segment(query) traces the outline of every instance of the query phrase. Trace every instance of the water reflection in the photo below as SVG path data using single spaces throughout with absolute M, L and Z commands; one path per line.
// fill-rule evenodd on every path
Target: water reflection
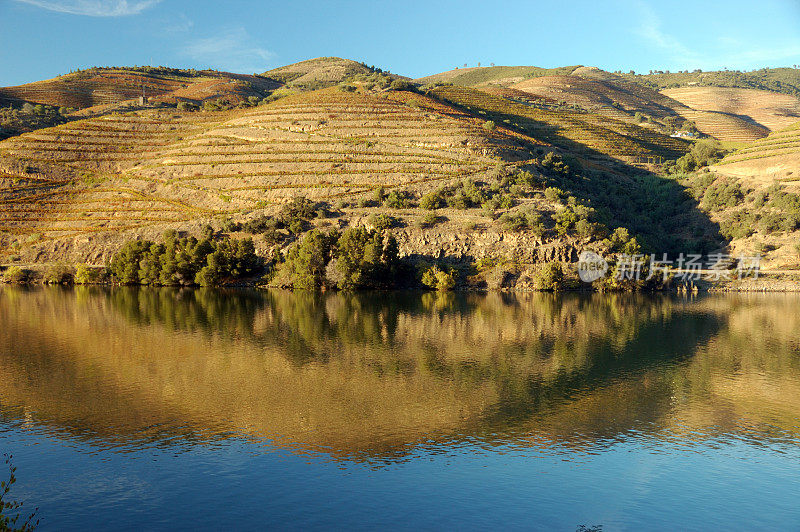
M 630 437 L 680 441 L 739 438 L 757 442 L 795 442 L 800 431 L 800 299 L 796 296 L 721 296 L 687 300 L 671 296 L 607 295 L 378 293 L 359 294 L 153 289 L 51 288 L 29 289 L 0 288 L 0 406 L 4 420 L 124 449 L 152 445 L 211 445 L 233 435 L 303 450 L 321 451 L 336 457 L 382 461 L 402 458 L 420 444 L 466 441 L 591 451 Z

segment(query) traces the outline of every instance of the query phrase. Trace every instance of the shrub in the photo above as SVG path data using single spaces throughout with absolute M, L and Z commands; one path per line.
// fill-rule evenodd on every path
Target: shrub
M 334 238 L 317 230 L 313 230 L 305 235 L 303 239 L 288 250 L 285 261 L 280 265 L 276 274 L 276 281 L 283 286 L 290 286 L 295 289 L 314 290 L 322 286 L 325 276 L 325 268 L 330 258 L 330 253 Z
M 413 90 L 413 85 L 407 81 L 399 79 L 394 79 L 389 86 L 390 90 L 397 91 L 408 91 Z
M 444 194 L 442 189 L 437 189 L 439 190 L 432 191 L 424 195 L 420 200 L 419 206 L 423 209 L 430 210 L 435 210 L 444 206 L 445 204 L 444 198 L 443 196 Z
M 357 90 L 356 89 L 355 85 L 350 84 L 346 83 L 341 83 L 338 87 L 340 91 L 345 92 L 354 92 Z
M 192 103 L 184 101 L 179 101 L 176 106 L 178 110 L 185 111 L 197 111 L 200 107 Z
M 422 284 L 430 288 L 442 291 L 452 290 L 456 284 L 454 271 L 451 270 L 447 272 L 435 266 L 424 271 L 421 280 Z
M 101 283 L 105 280 L 106 274 L 106 269 L 101 267 L 99 268 L 91 267 L 85 264 L 82 264 L 77 267 L 74 279 L 75 284 L 97 284 Z
M 555 224 L 557 232 L 561 235 L 566 235 L 572 233 L 576 233 L 580 236 L 590 236 L 594 233 L 595 227 L 589 220 L 594 214 L 594 209 L 577 203 L 574 197 L 570 196 L 566 207 L 554 216 Z
M 228 279 L 237 279 L 251 275 L 260 268 L 260 260 L 255 254 L 252 239 L 232 239 L 227 237 L 217 240 L 205 238 L 198 240 L 194 237 L 178 238 L 176 231 L 167 231 L 164 235 L 163 242 L 156 243 L 149 241 L 129 241 L 114 255 L 109 263 L 109 270 L 116 282 L 123 284 L 176 285 L 199 284 L 203 286 L 217 285 Z
M 631 236 L 627 228 L 621 227 L 617 227 L 613 232 L 604 242 L 606 244 L 610 251 L 630 255 L 634 255 L 641 252 L 641 248 L 636 238 Z
M 385 236 L 383 232 L 369 230 L 360 227 L 346 229 L 337 240 L 334 252 L 335 259 L 333 270 L 337 273 L 336 286 L 341 289 L 376 288 L 382 288 L 389 287 L 396 283 L 399 266 L 399 250 L 397 242 L 392 235 Z
M 572 172 L 572 170 L 563 157 L 553 152 L 548 152 L 543 158 L 540 164 L 544 168 L 557 175 L 564 177 L 568 177 Z
M 437 216 L 434 212 L 430 212 L 425 214 L 419 223 L 419 226 L 423 228 L 428 228 L 433 226 L 440 222 L 443 219 L 439 216 Z
M 8 283 L 21 284 L 28 282 L 30 276 L 28 271 L 16 266 L 12 266 L 5 271 L 3 276 L 3 280 Z
M 71 268 L 63 264 L 57 264 L 55 265 L 50 265 L 46 270 L 43 276 L 42 282 L 45 284 L 66 284 L 72 282 L 73 276 Z
M 326 234 L 316 230 L 311 231 L 287 252 L 285 261 L 279 265 L 272 282 L 281 286 L 311 290 L 327 285 L 332 285 L 340 289 L 377 288 L 387 288 L 396 285 L 399 281 L 400 263 L 398 246 L 394 237 L 383 232 L 359 227 L 346 229 L 340 236 L 336 232 Z
M 545 198 L 550 202 L 555 203 L 559 203 L 565 194 L 562 190 L 556 187 L 547 187 L 544 192 Z
M 386 197 L 383 204 L 386 208 L 397 209 L 409 208 L 413 206 L 413 195 L 406 191 L 402 191 L 392 190 Z
M 385 214 L 373 214 L 367 219 L 367 223 L 372 226 L 375 230 L 379 231 L 383 231 L 390 228 L 394 227 L 398 223 L 397 219 L 389 215 Z
M 482 128 L 486 131 L 492 131 L 496 129 L 496 125 L 494 121 L 490 120 L 487 120 L 487 121 L 483 123 Z
M 563 272 L 561 264 L 556 262 L 544 265 L 536 274 L 534 278 L 534 285 L 536 289 L 546 291 L 556 291 L 563 288 Z

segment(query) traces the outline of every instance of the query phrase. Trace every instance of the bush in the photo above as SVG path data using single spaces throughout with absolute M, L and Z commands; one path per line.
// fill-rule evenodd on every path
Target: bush
M 330 284 L 340 289 L 387 288 L 398 285 L 400 268 L 399 251 L 396 240 L 383 232 L 359 227 L 346 229 L 341 235 L 334 233 L 325 234 L 317 230 L 311 231 L 287 252 L 286 259 L 278 268 L 272 282 L 278 285 L 299 289 L 314 290 Z
M 514 213 L 507 213 L 501 216 L 499 220 L 506 230 L 517 232 L 526 230 L 530 230 L 538 236 L 542 236 L 546 230 L 540 213 L 533 209 L 527 209 L 523 211 Z
M 433 212 L 430 212 L 425 214 L 421 220 L 420 219 L 419 226 L 422 228 L 428 228 L 433 226 L 442 221 L 442 217 L 438 216 Z
M 544 192 L 545 197 L 549 202 L 554 203 L 560 203 L 562 198 L 565 194 L 564 191 L 559 188 L 555 187 L 547 187 Z
M 386 197 L 383 203 L 385 207 L 393 209 L 400 209 L 413 207 L 413 195 L 406 191 L 402 191 L 392 190 Z
M 435 210 L 444 206 L 445 205 L 444 194 L 443 189 L 437 189 L 439 190 L 432 191 L 424 195 L 420 200 L 419 206 L 423 209 L 428 210 Z
M 408 91 L 413 90 L 413 85 L 407 81 L 399 79 L 394 79 L 389 86 L 390 90 L 397 91 Z
M 28 282 L 30 276 L 28 271 L 16 266 L 12 266 L 5 271 L 3 276 L 3 280 L 8 283 L 18 284 L 22 284 Z
M 641 248 L 636 238 L 631 236 L 627 228 L 621 227 L 617 227 L 613 232 L 604 242 L 611 252 L 620 253 L 628 255 L 634 255 L 641 252 Z
M 197 111 L 200 107 L 192 103 L 184 101 L 179 101 L 176 106 L 178 110 L 185 111 Z
M 42 282 L 45 284 L 67 284 L 73 282 L 73 276 L 71 268 L 63 264 L 52 265 L 47 268 L 43 276 Z
M 494 121 L 490 120 L 487 120 L 487 121 L 483 123 L 482 128 L 486 131 L 492 131 L 496 129 L 496 125 Z
M 557 232 L 562 236 L 567 234 L 576 233 L 580 236 L 591 236 L 594 232 L 596 226 L 589 221 L 594 215 L 594 209 L 577 203 L 577 201 L 574 197 L 570 196 L 566 207 L 554 216 L 555 224 Z
M 77 267 L 74 279 L 75 284 L 99 284 L 105 281 L 107 272 L 105 268 L 101 267 L 91 267 L 85 264 L 82 264 Z
M 335 261 L 333 270 L 337 273 L 336 286 L 340 289 L 381 288 L 387 288 L 392 286 L 396 283 L 399 266 L 399 250 L 397 242 L 392 235 L 386 236 L 383 232 L 373 231 L 361 227 L 346 229 L 337 240 L 334 252 Z
M 548 263 L 537 272 L 534 278 L 534 285 L 537 290 L 548 291 L 556 291 L 563 288 L 563 271 L 560 263 Z
M 367 219 L 367 223 L 372 226 L 375 230 L 379 231 L 383 231 L 390 228 L 394 227 L 398 223 L 397 219 L 389 215 L 385 214 L 373 214 Z
M 276 281 L 282 286 L 290 286 L 295 289 L 314 290 L 321 287 L 325 278 L 325 268 L 330 258 L 330 253 L 334 238 L 317 230 L 313 230 L 305 235 L 303 239 L 288 250 L 285 261 L 280 265 L 276 274 Z
M 178 238 L 176 231 L 167 231 L 162 242 L 156 243 L 149 241 L 131 241 L 125 244 L 112 258 L 109 264 L 109 270 L 115 281 L 122 284 L 167 285 L 179 285 L 198 284 L 204 286 L 218 285 L 224 281 L 237 279 L 251 275 L 260 268 L 260 260 L 255 254 L 252 239 L 232 239 L 227 237 L 217 240 L 211 240 L 206 230 L 206 238 L 199 240 L 193 237 Z
M 247 221 L 243 223 L 238 224 L 240 231 L 255 235 L 259 234 L 264 236 L 267 242 L 275 243 L 280 241 L 282 237 L 278 230 L 283 227 L 283 223 L 274 218 L 263 215 Z
M 283 205 L 278 216 L 278 220 L 282 226 L 287 228 L 293 234 L 299 234 L 306 230 L 309 225 L 309 221 L 317 216 L 321 205 L 311 201 L 302 196 L 294 197 L 289 203 Z
M 421 280 L 422 284 L 430 288 L 442 291 L 452 290 L 456 284 L 454 271 L 451 270 L 447 272 L 435 266 L 424 271 Z

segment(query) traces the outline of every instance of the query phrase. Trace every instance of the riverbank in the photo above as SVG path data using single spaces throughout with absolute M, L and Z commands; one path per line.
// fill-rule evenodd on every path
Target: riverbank
M 800 292 L 800 271 L 789 270 L 773 271 L 761 271 L 758 278 L 715 280 L 702 279 L 691 283 L 679 283 L 675 281 L 666 284 L 619 288 L 585 283 L 578 279 L 574 264 L 559 264 L 562 273 L 547 272 L 551 278 L 543 282 L 544 270 L 543 265 L 518 265 L 514 267 L 499 265 L 481 271 L 463 272 L 456 277 L 457 282 L 445 290 L 453 290 L 475 292 L 539 292 L 544 291 L 583 292 L 594 291 L 625 292 L 640 291 L 644 292 L 711 293 L 756 292 Z M 0 284 L 27 285 L 89 285 L 122 286 L 110 277 L 104 265 L 26 264 L 0 265 Z M 266 281 L 261 274 L 246 278 L 238 279 L 220 284 L 218 288 L 286 288 Z M 427 289 L 432 287 L 421 285 L 400 287 L 394 289 L 422 288 Z

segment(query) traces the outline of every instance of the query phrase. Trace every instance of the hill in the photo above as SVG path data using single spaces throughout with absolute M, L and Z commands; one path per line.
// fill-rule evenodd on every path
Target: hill
M 715 169 L 720 172 L 733 175 L 753 181 L 771 184 L 777 181 L 796 188 L 800 186 L 800 121 L 792 126 L 772 133 L 767 137 L 747 144 L 732 152 L 716 165 Z
M 697 111 L 707 111 L 741 118 L 763 127 L 769 131 L 773 131 L 785 128 L 800 120 L 800 98 L 793 96 L 763 90 L 732 88 L 694 86 L 662 90 L 661 93 Z
M 678 72 L 660 71 L 647 74 L 620 74 L 624 78 L 637 83 L 645 85 L 657 90 L 690 86 L 701 86 L 752 89 L 771 91 L 800 97 L 800 68 L 764 68 L 748 72 L 724 70 L 704 72 L 700 70 Z
M 406 93 L 354 94 L 328 89 L 288 97 L 258 108 L 205 113 L 150 110 L 85 119 L 15 137 L 0 144 L 0 162 L 5 170 L 1 200 L 6 209 L 0 223 L 4 232 L 47 241 L 70 240 L 88 235 L 141 229 L 272 209 L 299 194 L 318 200 L 356 199 L 379 188 L 412 187 L 429 188 L 441 182 L 487 172 L 502 158 L 513 160 L 527 157 L 521 135 L 501 128 L 490 133 L 481 128 L 482 121 L 424 97 Z
M 284 66 L 265 72 L 264 76 L 278 81 L 290 88 L 310 90 L 328 87 L 340 83 L 348 81 L 359 75 L 368 75 L 382 72 L 381 70 L 351 60 L 334 57 L 320 57 Z
M 685 117 L 693 116 L 699 129 L 709 128 L 702 117 L 727 117 L 767 135 L 768 129 L 736 110 L 779 123 L 777 100 L 745 91 L 735 109 L 698 110 L 624 76 L 589 67 L 568 67 L 558 72 L 495 67 L 459 73 L 451 79 L 476 86 L 432 82 L 421 87 L 373 67 L 338 58 L 319 58 L 279 68 L 258 76 L 162 69 L 109 69 L 48 80 L 48 90 L 18 89 L 4 93 L 63 105 L 69 100 L 86 107 L 59 116 L 57 125 L 29 131 L 0 142 L 0 262 L 20 264 L 86 262 L 103 265 L 126 241 L 157 238 L 167 229 L 198 235 L 204 227 L 233 238 L 254 237 L 255 251 L 264 258 L 288 253 L 311 229 L 388 228 L 396 235 L 400 254 L 422 264 L 456 264 L 470 281 L 532 287 L 544 262 L 575 262 L 580 251 L 706 252 L 734 247 L 749 249 L 768 237 L 781 250 L 781 264 L 788 263 L 789 240 L 796 234 L 794 204 L 780 196 L 774 207 L 754 206 L 754 217 L 743 222 L 739 200 L 755 206 L 761 185 L 743 181 L 731 192 L 734 171 L 757 154 L 765 160 L 793 147 L 794 129 L 784 130 L 727 157 L 710 172 L 660 176 L 660 162 L 688 157 L 693 142 L 668 134 L 689 127 Z M 136 82 L 151 77 L 153 94 L 142 105 L 135 96 Z M 758 229 L 743 236 L 738 232 L 748 224 Z M 735 200 L 719 203 L 720 189 Z
M 77 109 L 115 104 L 136 99 L 143 95 L 158 101 L 174 101 L 178 98 L 201 102 L 210 98 L 231 97 L 237 102 L 250 96 L 263 96 L 264 92 L 277 88 L 280 84 L 273 80 L 252 76 L 213 71 L 195 71 L 164 68 L 141 67 L 137 68 L 93 68 L 42 81 L 19 86 L 0 88 L 0 104 L 19 104 L 24 102 Z
M 437 97 L 500 123 L 514 126 L 536 138 L 586 157 L 612 157 L 628 161 L 637 160 L 641 157 L 658 157 L 673 159 L 688 151 L 688 145 L 685 141 L 660 134 L 639 126 L 583 109 L 572 109 L 558 110 L 546 105 L 517 98 L 505 91 L 493 95 L 491 90 L 479 90 L 474 88 L 451 86 L 439 86 L 429 92 Z M 513 87 L 518 91 L 523 92 L 518 85 Z M 553 99 L 553 93 L 549 93 L 549 99 Z
M 453 70 L 416 79 L 414 81 L 421 84 L 450 83 L 460 86 L 466 86 L 470 87 L 488 85 L 495 85 L 508 86 L 533 77 L 549 75 L 570 75 L 577 67 L 560 67 L 550 69 L 532 66 L 491 66 L 489 67 L 472 67 L 458 68 Z
M 800 117 L 800 88 L 800 71 L 793 69 L 769 69 L 746 73 L 727 72 L 691 73 L 656 73 L 649 75 L 610 73 L 594 67 L 579 66 L 548 69 L 533 67 L 491 67 L 458 69 L 418 79 L 420 83 L 451 83 L 458 86 L 474 87 L 497 92 L 498 87 L 510 88 L 560 104 L 586 110 L 668 134 L 694 127 L 703 134 L 728 142 L 748 142 L 767 136 L 769 132 L 789 125 Z

